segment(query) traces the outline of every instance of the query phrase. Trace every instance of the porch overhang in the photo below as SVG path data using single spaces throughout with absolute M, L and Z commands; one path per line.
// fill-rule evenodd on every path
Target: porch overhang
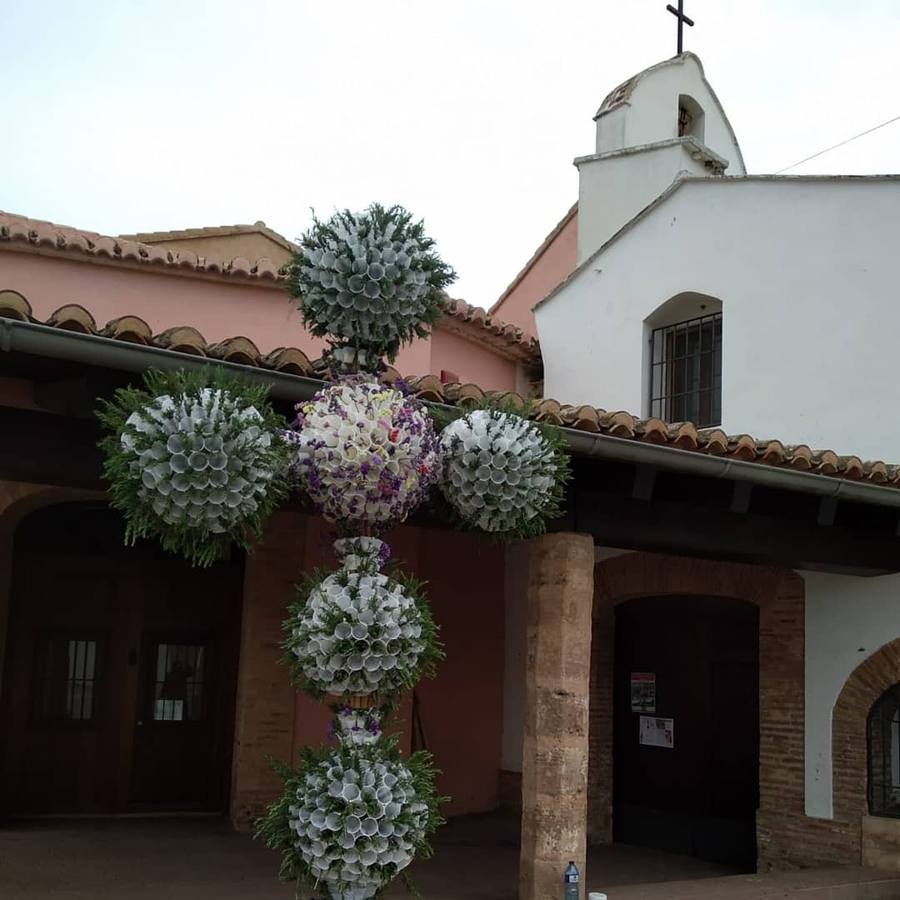
M 574 478 L 569 490 L 568 512 L 555 526 L 590 534 L 598 544 L 629 550 L 643 550 L 861 575 L 877 575 L 900 571 L 900 489 L 889 485 L 832 476 L 601 433 L 593 433 L 563 426 L 561 430 L 574 459 Z M 223 367 L 248 380 L 265 383 L 285 411 L 316 393 L 326 382 L 317 378 L 277 371 L 23 321 L 0 319 L 0 372 L 65 386 L 66 402 L 62 412 L 0 406 L 0 479 L 85 488 L 101 488 L 101 457 L 95 445 L 101 434 L 92 414 L 96 396 L 107 396 L 130 379 L 128 375 L 152 369 Z M 459 414 L 459 407 L 443 405 L 450 414 Z

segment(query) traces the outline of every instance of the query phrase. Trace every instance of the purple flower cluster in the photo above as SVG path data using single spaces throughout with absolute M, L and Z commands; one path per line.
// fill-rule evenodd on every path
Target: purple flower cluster
M 430 417 L 420 402 L 390 387 L 354 378 L 328 386 L 306 403 L 298 405 L 298 414 L 291 440 L 296 452 L 294 468 L 308 494 L 327 520 L 337 523 L 352 533 L 372 533 L 401 522 L 420 504 L 441 473 L 440 448 Z

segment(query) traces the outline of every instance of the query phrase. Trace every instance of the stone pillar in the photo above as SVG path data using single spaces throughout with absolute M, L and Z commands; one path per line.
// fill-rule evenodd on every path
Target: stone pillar
M 247 555 L 245 570 L 230 806 L 232 823 L 238 830 L 249 830 L 282 789 L 282 781 L 272 770 L 267 757 L 291 763 L 296 697 L 287 669 L 279 661 L 284 652 L 281 646 L 283 640 L 282 625 L 295 593 L 294 586 L 302 573 L 305 545 L 305 520 L 294 512 L 278 512 L 270 519 L 263 542 Z
M 523 752 L 522 833 L 519 900 L 558 900 L 563 890 L 563 872 L 569 860 L 575 860 L 581 872 L 585 872 L 589 735 L 589 685 L 594 562 L 594 543 L 589 536 L 557 532 L 530 541 L 527 606 L 526 704 Z

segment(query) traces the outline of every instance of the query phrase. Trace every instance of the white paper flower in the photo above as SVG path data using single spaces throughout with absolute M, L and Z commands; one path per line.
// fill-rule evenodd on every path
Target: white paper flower
M 355 747 L 352 751 L 338 750 L 304 775 L 289 810 L 289 826 L 296 836 L 295 849 L 309 869 L 311 878 L 326 883 L 334 897 L 365 897 L 387 884 L 413 860 L 416 846 L 424 839 L 429 829 L 430 814 L 428 805 L 419 798 L 412 773 L 404 764 L 379 752 L 377 747 Z
M 123 451 L 133 458 L 131 469 L 133 477 L 141 479 L 138 495 L 164 524 L 202 527 L 215 534 L 225 534 L 255 512 L 275 475 L 271 461 L 272 436 L 263 426 L 263 417 L 255 407 L 241 404 L 226 390 L 205 388 L 195 393 L 157 396 L 147 407 L 130 415 L 120 439 Z
M 335 718 L 335 735 L 343 744 L 356 745 L 367 745 L 376 743 L 381 738 L 381 712 L 378 708 L 356 709 L 346 706 L 338 709 Z
M 563 462 L 535 424 L 520 416 L 495 410 L 476 410 L 450 423 L 442 432 L 440 441 L 443 452 L 443 473 L 441 489 L 448 501 L 468 523 L 486 532 L 504 533 L 528 530 L 528 523 L 547 513 L 555 504 L 555 489 L 563 467 Z
M 414 685 L 427 660 L 435 655 L 434 626 L 426 607 L 419 604 L 403 585 L 378 571 L 386 556 L 384 543 L 374 537 L 339 540 L 335 546 L 344 566 L 313 587 L 304 601 L 294 607 L 286 624 L 288 648 L 296 659 L 300 680 L 315 693 L 350 695 L 394 694 Z
M 440 473 L 439 447 L 430 417 L 420 403 L 397 390 L 371 382 L 349 381 L 328 386 L 298 408 L 299 415 L 290 439 L 296 448 L 296 470 L 308 494 L 327 520 L 357 529 L 380 528 L 403 521 L 421 501 Z

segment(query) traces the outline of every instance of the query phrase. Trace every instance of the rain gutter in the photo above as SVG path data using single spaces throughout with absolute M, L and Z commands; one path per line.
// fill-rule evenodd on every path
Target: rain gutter
M 900 489 L 718 456 L 563 427 L 562 431 L 570 451 L 579 456 L 623 462 L 704 477 L 742 481 L 769 487 L 861 503 L 900 508 Z M 308 399 L 325 385 L 323 380 L 241 365 L 161 348 L 119 341 L 104 337 L 65 330 L 36 323 L 0 318 L 0 352 L 15 351 L 139 373 L 153 367 L 164 369 L 200 369 L 210 365 L 220 366 L 246 380 L 269 385 L 272 397 L 295 402 Z M 441 405 L 451 414 L 458 414 L 458 407 Z

